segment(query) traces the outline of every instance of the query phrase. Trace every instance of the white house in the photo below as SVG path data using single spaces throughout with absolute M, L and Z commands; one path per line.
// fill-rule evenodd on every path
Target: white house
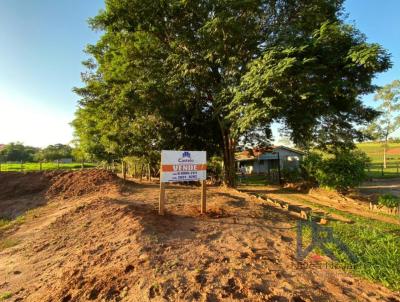
M 236 159 L 237 167 L 238 171 L 244 172 L 247 174 L 268 174 L 272 172 L 281 169 L 293 169 L 298 167 L 300 161 L 304 155 L 304 152 L 298 150 L 283 146 L 273 146 L 269 148 L 260 148 L 251 150 L 247 150 L 240 153 L 236 155 Z

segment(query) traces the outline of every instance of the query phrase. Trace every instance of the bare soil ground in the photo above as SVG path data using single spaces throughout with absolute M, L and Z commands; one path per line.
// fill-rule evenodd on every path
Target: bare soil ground
M 232 190 L 213 187 L 208 190 L 208 214 L 203 216 L 199 212 L 200 188 L 185 186 L 169 186 L 167 190 L 167 214 L 162 217 L 157 215 L 158 185 L 149 183 L 139 184 L 131 182 L 123 183 L 108 172 L 102 171 L 83 172 L 49 176 L 37 174 L 33 176 L 3 176 L 0 188 L 6 183 L 12 183 L 15 189 L 0 198 L 0 210 L 8 215 L 22 213 L 27 209 L 33 209 L 25 223 L 2 232 L 0 238 L 12 239 L 19 243 L 0 252 L 0 292 L 10 292 L 12 301 L 239 301 L 400 301 L 400 295 L 381 286 L 359 278 L 353 277 L 339 270 L 313 268 L 313 258 L 301 264 L 295 258 L 295 241 L 294 218 L 284 211 Z M 25 179 L 47 177 L 40 190 L 21 192 Z
M 322 189 L 312 189 L 307 193 L 303 193 L 290 189 L 282 189 L 281 187 L 271 185 L 269 186 L 244 186 L 239 189 L 241 190 L 250 193 L 264 194 L 272 198 L 280 199 L 293 205 L 311 207 L 313 210 L 318 208 L 309 204 L 312 203 L 316 204 L 361 216 L 394 224 L 400 225 L 400 219 L 394 215 L 383 215 L 380 213 L 369 209 L 369 200 L 371 200 L 377 196 L 370 196 L 377 193 L 374 191 L 361 187 L 357 193 L 349 196 L 341 195 L 335 192 Z M 334 214 L 331 216 L 340 220 L 344 220 L 346 219 Z M 387 192 L 384 187 L 380 186 L 380 190 L 383 192 Z M 397 180 L 396 186 L 400 186 L 399 180 Z

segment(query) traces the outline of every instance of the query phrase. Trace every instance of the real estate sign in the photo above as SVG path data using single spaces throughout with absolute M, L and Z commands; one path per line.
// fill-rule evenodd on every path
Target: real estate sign
M 195 181 L 200 181 L 206 179 L 206 171 L 207 167 L 206 156 L 206 151 L 173 151 L 163 150 L 161 153 L 161 173 L 160 182 L 172 182 Z

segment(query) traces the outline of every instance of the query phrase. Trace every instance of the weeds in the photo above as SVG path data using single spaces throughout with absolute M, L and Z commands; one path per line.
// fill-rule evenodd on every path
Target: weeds
M 10 292 L 5 292 L 1 294 L 0 295 L 0 301 L 4 301 L 11 298 L 12 297 L 12 293 Z
M 7 238 L 7 239 L 0 240 L 0 251 L 1 251 L 5 249 L 18 245 L 20 242 L 19 240 L 11 239 Z
M 19 215 L 21 216 L 17 216 L 15 219 L 1 218 L 0 221 L 0 231 L 3 231 L 8 229 L 13 226 L 18 225 L 19 225 L 25 222 L 26 218 L 26 216 L 24 215 Z
M 396 290 L 400 290 L 400 227 L 396 225 L 366 218 L 351 214 L 324 206 L 309 202 L 312 205 L 330 213 L 334 213 L 350 219 L 356 223 L 348 224 L 337 221 L 332 221 L 328 224 L 333 228 L 334 237 L 344 242 L 354 255 L 358 258 L 358 262 L 354 265 L 350 263 L 347 257 L 333 246 L 328 247 L 333 250 L 338 260 L 338 263 L 344 267 L 351 267 L 353 274 L 366 278 L 373 281 L 377 281 L 389 288 Z M 310 232 L 304 232 L 307 241 L 310 237 Z

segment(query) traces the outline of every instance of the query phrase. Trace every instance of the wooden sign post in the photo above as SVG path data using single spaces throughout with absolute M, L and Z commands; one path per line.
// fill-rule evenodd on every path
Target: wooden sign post
M 159 209 L 159 215 L 165 215 L 165 193 L 166 183 L 171 182 L 201 181 L 201 200 L 200 209 L 201 213 L 206 213 L 206 169 L 207 171 L 206 155 L 206 151 L 165 151 L 163 150 L 161 154 L 160 184 Z
M 204 214 L 206 213 L 206 180 L 202 180 L 201 183 L 201 213 Z
M 160 187 L 159 204 L 159 215 L 164 215 L 165 213 L 165 187 L 166 183 L 162 182 L 160 182 Z

